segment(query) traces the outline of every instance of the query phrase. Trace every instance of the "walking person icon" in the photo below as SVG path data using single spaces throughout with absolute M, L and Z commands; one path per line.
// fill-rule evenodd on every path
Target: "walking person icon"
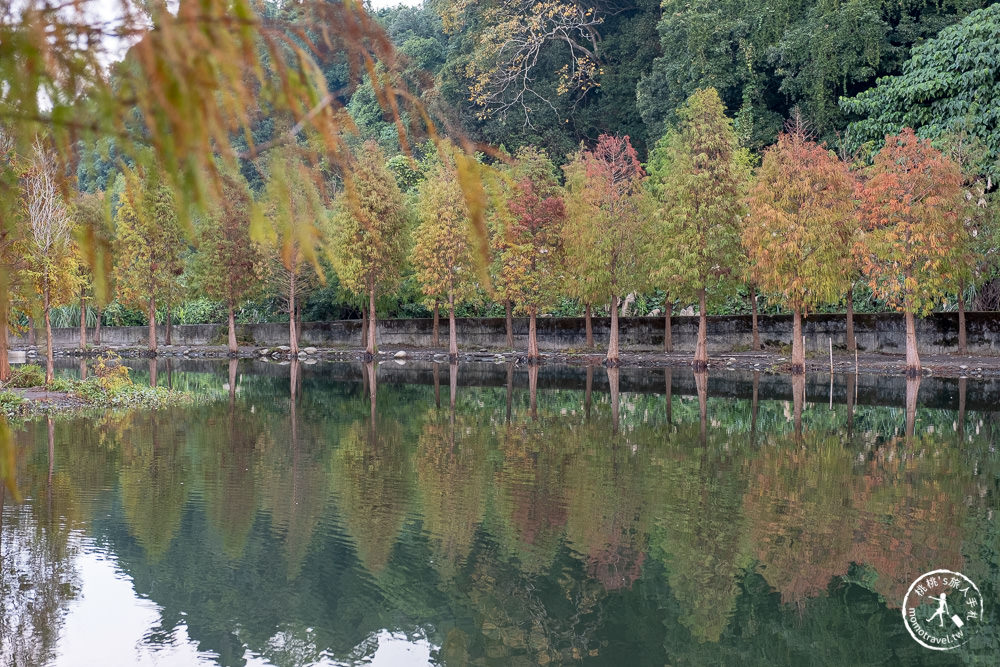
M 942 593 L 939 598 L 931 597 L 932 600 L 938 600 L 938 608 L 926 621 L 931 622 L 935 618 L 939 618 L 939 623 L 940 627 L 944 627 L 944 619 L 948 612 L 948 608 L 946 598 L 946 593 Z

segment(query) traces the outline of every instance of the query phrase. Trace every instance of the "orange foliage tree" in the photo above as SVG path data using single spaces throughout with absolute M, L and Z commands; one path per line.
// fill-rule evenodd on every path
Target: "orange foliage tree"
M 601 135 L 593 151 L 580 151 L 565 168 L 567 195 L 567 222 L 564 226 L 564 239 L 568 255 L 567 264 L 576 267 L 576 273 L 585 275 L 591 282 L 590 294 L 610 298 L 611 329 L 607 358 L 608 365 L 617 365 L 619 358 L 618 311 L 620 297 L 643 287 L 648 273 L 644 269 L 644 249 L 649 232 L 648 221 L 642 210 L 642 183 L 645 173 L 627 136 L 623 136 Z
M 539 358 L 536 321 L 539 308 L 547 307 L 557 297 L 561 281 L 562 255 L 561 227 L 565 217 L 564 202 L 560 196 L 553 165 L 543 152 L 529 147 L 520 150 L 511 173 L 514 183 L 510 186 L 507 204 L 509 211 L 504 242 L 499 253 L 500 282 L 504 287 L 504 296 L 529 315 L 528 359 L 534 360 Z
M 914 316 L 928 313 L 954 282 L 952 272 L 961 265 L 959 255 L 965 246 L 966 232 L 961 214 L 962 177 L 958 166 L 925 140 L 917 137 L 908 127 L 896 136 L 889 136 L 859 188 L 862 226 L 855 248 L 865 275 L 874 294 L 905 314 L 906 328 L 906 368 L 908 376 L 919 375 L 921 368 L 916 341 Z
M 853 181 L 846 165 L 823 146 L 810 140 L 802 123 L 796 119 L 773 147 L 767 150 L 748 197 L 748 214 L 742 232 L 742 239 L 749 258 L 750 272 L 754 282 L 766 291 L 780 296 L 793 314 L 792 355 L 792 373 L 804 373 L 804 353 L 802 335 L 802 315 L 814 306 L 836 300 L 849 284 L 850 248 L 841 243 L 840 231 L 854 219 Z

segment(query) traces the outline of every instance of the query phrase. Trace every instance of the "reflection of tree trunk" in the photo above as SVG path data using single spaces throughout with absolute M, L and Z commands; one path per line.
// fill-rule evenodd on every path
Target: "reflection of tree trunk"
M 619 391 L 620 373 L 620 369 L 617 367 L 608 366 L 607 371 L 610 393 L 612 420 L 612 432 L 617 434 L 619 430 L 620 410 L 619 402 L 620 396 Z
M 84 350 L 87 344 L 86 335 L 86 321 L 87 309 L 84 291 L 85 291 L 83 287 L 80 288 L 80 332 L 79 349 Z
M 44 317 L 46 341 L 46 385 L 51 384 L 54 377 L 54 356 L 50 312 L 51 310 L 50 287 L 46 276 L 46 282 L 44 292 Z
M 505 318 L 506 340 L 506 345 L 508 349 L 514 349 L 512 312 L 512 303 L 510 299 L 504 301 L 505 309 Z
M 591 411 L 592 399 L 593 373 L 593 367 L 588 364 L 586 371 L 586 379 L 584 403 L 585 418 L 589 420 Z
M 964 440 L 964 427 L 966 408 L 967 379 L 962 376 L 959 380 L 958 390 L 959 394 L 958 415 L 958 432 L 960 440 Z
M 47 419 L 48 454 L 48 474 L 47 485 L 50 494 L 54 467 L 54 423 L 52 418 L 50 415 Z
M 172 359 L 168 358 L 165 363 L 166 367 L 167 375 L 167 383 L 168 389 L 173 389 L 172 380 Z
M 618 308 L 619 298 L 616 294 L 611 296 L 610 323 L 610 332 L 609 345 L 606 360 L 607 366 L 616 366 L 619 362 L 619 337 Z
M 966 319 L 965 312 L 964 288 L 961 285 L 958 292 L 958 355 L 967 355 Z
M 672 301 L 669 294 L 667 294 L 664 299 L 664 315 L 665 319 L 664 326 L 664 351 L 669 353 L 673 351 L 672 340 Z
M 804 344 L 802 330 L 802 318 L 800 309 L 797 306 L 793 311 L 792 353 L 791 358 L 791 374 L 802 374 L 805 372 L 804 361 Z
M 751 425 L 750 429 L 752 437 L 756 434 L 759 406 L 759 387 L 760 371 L 754 371 L 753 376 L 751 411 Z
M 699 307 L 699 321 L 696 348 L 693 362 L 693 366 L 696 373 L 707 369 L 708 365 L 707 340 L 707 328 L 706 297 L 705 288 L 698 289 Z
M 537 307 L 533 306 L 529 308 L 529 333 L 528 356 L 529 364 L 539 360 L 540 356 L 538 348 L 537 335 Z
M 150 381 L 150 387 L 157 387 L 157 361 L 155 357 L 151 357 L 148 362 L 148 366 Z
M 300 369 L 299 363 L 297 359 L 292 359 L 289 366 L 289 371 L 290 375 L 289 379 L 290 397 L 293 404 L 297 401 L 298 393 L 298 377 Z
M 750 297 L 752 313 L 752 338 L 751 349 L 754 351 L 759 351 L 761 347 L 758 322 L 758 297 L 755 285 L 750 285 Z
M 230 406 L 234 406 L 236 395 L 237 371 L 238 361 L 235 359 L 230 359 L 228 366 L 229 392 Z
M 439 338 L 439 314 L 440 304 L 436 299 L 433 306 L 432 342 L 431 340 L 432 347 L 436 348 L 440 345 Z
M 906 400 L 905 409 L 906 415 L 905 434 L 908 439 L 914 435 L 917 400 L 921 378 L 918 374 L 917 376 L 908 377 L 906 383 Z
M 796 442 L 800 442 L 802 438 L 802 415 L 805 399 L 805 378 L 804 374 L 796 374 L 791 377 L 793 400 L 793 415 L 794 435 Z
M 449 312 L 449 358 L 451 362 L 455 363 L 458 359 L 457 337 L 456 328 L 455 311 L 454 294 L 450 293 L 448 298 Z
M 846 321 L 846 335 L 847 351 L 853 352 L 857 349 L 854 325 L 853 290 L 853 282 L 849 288 L 846 301 Z
M 908 377 L 915 377 L 920 375 L 921 371 L 921 365 L 918 352 L 916 339 L 914 313 L 908 310 L 905 314 L 906 330 L 906 373 Z
M 85 358 L 81 358 L 79 364 L 79 371 L 81 380 L 87 380 L 87 362 Z
M 665 397 L 666 419 L 668 424 L 672 423 L 672 368 L 664 368 L 665 390 Z
M 370 406 L 370 410 L 371 428 L 374 436 L 375 430 L 375 426 L 377 399 L 377 364 L 373 363 L 365 363 L 365 371 L 368 376 L 368 387 Z
M 457 389 L 458 367 L 458 363 L 451 363 L 449 366 L 449 377 L 450 399 L 449 405 L 451 411 L 454 411 L 457 397 Z
M 435 404 L 437 408 L 440 408 L 440 387 L 439 368 L 439 364 L 435 362 L 433 368 L 434 395 L 435 399 Z
M 847 377 L 847 429 L 849 439 L 853 433 L 855 405 L 855 397 L 858 378 L 855 373 L 849 373 Z
M 512 402 L 513 380 L 513 364 L 509 362 L 506 366 L 506 406 L 505 423 L 510 424 L 512 416 Z
M 528 368 L 529 386 L 529 404 L 530 416 L 532 420 L 537 419 L 537 395 L 538 367 L 535 365 L 530 365 Z
M 694 373 L 694 377 L 698 396 L 699 408 L 700 434 L 700 441 L 703 446 L 707 439 L 707 400 L 708 374 L 704 371 Z
M 96 319 L 94 337 L 94 345 L 101 345 L 101 336 L 102 316 L 102 312 L 100 306 L 95 306 L 95 311 Z
M 592 308 L 591 303 L 587 302 L 585 306 L 584 316 L 585 320 L 586 347 L 590 348 L 594 348 L 594 342 L 592 320 Z

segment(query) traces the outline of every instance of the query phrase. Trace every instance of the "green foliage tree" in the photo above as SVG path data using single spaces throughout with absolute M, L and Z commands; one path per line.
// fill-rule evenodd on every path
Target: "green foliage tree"
M 428 301 L 447 303 L 449 316 L 449 357 L 457 361 L 458 351 L 455 318 L 455 305 L 471 298 L 476 294 L 477 284 L 473 250 L 469 234 L 468 215 L 457 173 L 446 152 L 441 161 L 433 167 L 420 185 L 416 208 L 419 222 L 414 232 L 414 243 L 411 255 L 416 277 Z
M 208 214 L 197 221 L 198 252 L 194 256 L 192 271 L 195 282 L 200 289 L 211 298 L 224 301 L 228 311 L 228 347 L 232 356 L 238 352 L 235 324 L 235 308 L 258 288 L 264 280 L 265 264 L 263 254 L 250 235 L 251 202 L 245 181 L 239 173 L 228 172 L 223 175 L 224 204 L 215 205 Z
M 563 228 L 563 240 L 567 253 L 567 265 L 575 266 L 575 275 L 585 274 L 593 283 L 593 293 L 588 286 L 582 290 L 610 299 L 611 329 L 606 361 L 607 365 L 617 365 L 619 360 L 618 309 L 621 297 L 644 286 L 647 278 L 643 249 L 646 245 L 650 228 L 649 221 L 641 206 L 643 170 L 628 137 L 602 135 L 593 151 L 581 150 L 565 168 L 567 220 Z
M 670 285 L 670 293 L 682 298 L 696 297 L 699 305 L 699 329 L 693 363 L 696 370 L 707 367 L 707 300 L 709 293 L 718 298 L 730 293 L 741 274 L 743 259 L 740 238 L 741 219 L 744 213 L 743 195 L 747 180 L 746 157 L 738 148 L 731 121 L 725 116 L 721 99 L 713 88 L 696 91 L 677 112 L 680 121 L 677 129 L 665 136 L 657 146 L 658 160 L 662 165 L 657 175 L 659 186 L 657 236 L 665 241 L 658 245 L 661 253 L 651 274 L 658 283 Z
M 958 23 L 944 29 L 933 38 L 913 48 L 911 57 L 904 63 L 900 74 L 880 79 L 877 84 L 854 97 L 841 100 L 841 105 L 848 113 L 863 117 L 849 125 L 851 139 L 857 143 L 872 142 L 880 146 L 886 136 L 896 134 L 904 128 L 913 128 L 920 137 L 938 140 L 946 135 L 963 133 L 981 140 L 986 148 L 977 170 L 1000 178 L 1000 4 L 994 3 L 970 14 Z
M 917 137 L 911 129 L 905 129 L 898 135 L 889 137 L 868 171 L 861 194 L 862 229 L 855 247 L 871 289 L 877 296 L 906 315 L 906 367 L 908 375 L 917 376 L 921 371 L 916 339 L 914 316 L 929 312 L 953 283 L 956 271 L 963 271 L 961 258 L 967 235 L 961 214 L 962 178 L 958 166 L 925 140 Z
M 840 231 L 855 219 L 854 182 L 845 164 L 824 146 L 811 141 L 800 118 L 796 117 L 775 145 L 766 151 L 761 167 L 757 172 L 748 199 L 748 211 L 742 231 L 742 240 L 749 259 L 750 275 L 761 288 L 780 297 L 793 314 L 791 371 L 796 374 L 805 372 L 801 322 L 803 314 L 819 305 L 837 300 L 849 285 L 852 248 L 842 242 Z
M 345 175 L 346 188 L 338 203 L 334 219 L 334 267 L 343 287 L 357 294 L 367 295 L 369 309 L 367 355 L 373 356 L 377 352 L 376 337 L 376 294 L 391 289 L 398 283 L 406 253 L 407 233 L 407 220 L 404 200 L 394 177 L 385 167 L 386 157 L 374 142 L 366 142 L 357 155 L 357 160 L 349 175 Z
M 116 214 L 115 263 L 116 285 L 122 301 L 138 306 L 146 305 L 149 329 L 148 342 L 149 351 L 156 353 L 157 348 L 156 319 L 156 302 L 171 290 L 175 289 L 178 278 L 182 272 L 181 252 L 185 243 L 176 210 L 176 202 L 170 189 L 160 181 L 159 175 L 151 172 L 128 171 L 126 175 L 125 195 Z

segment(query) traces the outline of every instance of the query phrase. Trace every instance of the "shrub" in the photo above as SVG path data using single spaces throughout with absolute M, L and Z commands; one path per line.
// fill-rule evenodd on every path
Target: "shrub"
M 4 391 L 0 393 L 0 411 L 8 416 L 12 416 L 18 413 L 24 401 L 22 397 L 12 392 Z
M 124 387 L 131 386 L 132 382 L 129 376 L 129 369 L 122 364 L 121 357 L 116 353 L 109 350 L 99 357 L 95 372 L 97 383 L 105 392 L 113 394 L 121 391 Z
M 41 367 L 35 364 L 26 364 L 12 370 L 11 377 L 7 386 L 22 388 L 27 388 L 45 385 L 45 372 Z

